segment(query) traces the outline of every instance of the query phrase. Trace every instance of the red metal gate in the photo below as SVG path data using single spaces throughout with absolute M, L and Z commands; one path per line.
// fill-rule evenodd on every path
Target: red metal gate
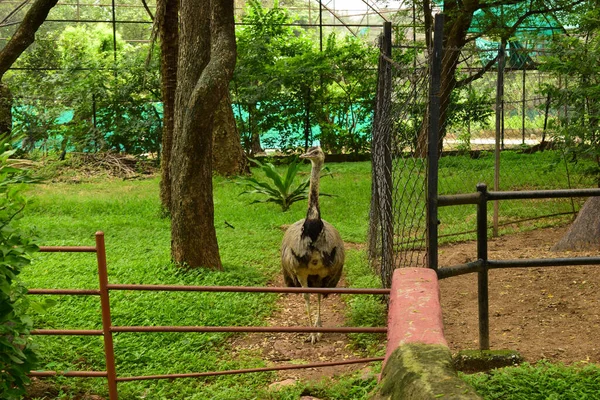
M 326 288 L 251 287 L 223 286 L 142 285 L 120 284 L 108 284 L 108 278 L 104 235 L 102 231 L 95 234 L 96 246 L 80 246 L 40 247 L 40 252 L 83 252 L 96 253 L 99 277 L 99 289 L 29 289 L 28 293 L 38 295 L 91 295 L 100 297 L 102 317 L 102 330 L 33 329 L 31 335 L 90 335 L 103 336 L 106 362 L 106 371 L 31 371 L 30 376 L 43 377 L 54 376 L 106 378 L 110 400 L 118 400 L 117 383 L 129 381 L 202 377 L 233 374 L 334 366 L 382 361 L 384 357 L 378 357 L 299 365 L 289 365 L 274 367 L 209 372 L 174 374 L 118 377 L 116 373 L 113 333 L 118 332 L 286 332 L 383 333 L 387 332 L 387 327 L 254 327 L 224 326 L 112 326 L 109 294 L 111 290 L 152 291 L 234 292 L 277 293 L 332 293 L 389 295 L 390 289 Z

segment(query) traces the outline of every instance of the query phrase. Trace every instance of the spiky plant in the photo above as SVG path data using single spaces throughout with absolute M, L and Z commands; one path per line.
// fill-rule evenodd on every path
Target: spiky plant
M 272 163 L 267 162 L 263 163 L 254 159 L 249 160 L 260 168 L 265 174 L 270 181 L 260 181 L 253 177 L 245 177 L 243 182 L 249 189 L 239 194 L 257 194 L 265 196 L 265 198 L 253 200 L 250 204 L 259 203 L 267 203 L 271 202 L 280 205 L 284 212 L 288 210 L 292 204 L 298 201 L 306 200 L 308 196 L 309 179 L 308 177 L 299 184 L 294 187 L 294 182 L 302 164 L 296 157 L 289 164 L 286 171 L 281 175 Z M 331 195 L 320 193 L 324 196 L 329 196 Z

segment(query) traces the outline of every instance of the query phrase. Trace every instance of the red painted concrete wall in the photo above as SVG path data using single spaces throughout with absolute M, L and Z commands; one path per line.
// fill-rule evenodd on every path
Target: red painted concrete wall
M 404 344 L 411 343 L 448 345 L 443 333 L 443 324 L 438 281 L 435 271 L 427 268 L 401 268 L 395 270 L 393 277 L 390 298 L 390 304 L 388 318 L 388 339 L 386 355 L 386 360 L 395 349 Z

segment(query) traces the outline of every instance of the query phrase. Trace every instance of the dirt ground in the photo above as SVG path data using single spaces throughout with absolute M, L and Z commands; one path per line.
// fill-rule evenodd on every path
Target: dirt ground
M 296 364 L 322 363 L 363 358 L 369 357 L 352 348 L 346 334 L 340 333 L 324 333 L 319 341 L 313 345 L 307 341 L 308 333 L 274 333 L 270 334 L 249 334 L 235 339 L 230 343 L 235 355 L 248 351 L 259 355 L 273 366 Z M 299 294 L 280 294 L 278 302 L 279 306 L 277 311 L 268 319 L 268 326 L 308 326 L 308 321 L 303 296 Z M 288 380 L 318 381 L 324 378 L 331 378 L 335 376 L 352 372 L 362 370 L 366 378 L 372 375 L 371 368 L 366 364 L 350 364 L 346 365 L 317 368 L 286 370 L 278 371 L 278 382 Z M 332 294 L 323 299 L 321 305 L 321 319 L 324 327 L 339 327 L 345 325 L 345 303 L 338 294 Z M 269 286 L 284 286 L 283 279 L 279 276 L 276 281 L 272 282 Z M 385 345 L 385 335 L 379 333 L 381 350 Z M 316 302 L 316 298 L 313 293 L 311 300 L 314 315 Z M 343 279 L 337 286 L 346 287 Z
M 490 345 L 492 349 L 510 349 L 519 351 L 526 361 L 534 362 L 545 359 L 554 362 L 572 363 L 581 361 L 600 363 L 600 292 L 600 265 L 595 266 L 527 268 L 496 270 L 489 271 L 490 333 Z M 442 280 L 440 284 L 445 336 L 452 351 L 478 347 L 478 321 L 477 280 L 476 273 Z M 550 228 L 496 238 L 489 242 L 489 259 L 548 258 L 583 256 L 599 256 L 600 252 L 555 252 L 549 250 L 566 232 L 566 228 Z M 440 267 L 448 266 L 475 260 L 476 251 L 475 243 L 470 242 L 447 246 L 440 249 Z
M 568 364 L 582 361 L 600 363 L 600 293 L 600 266 L 556 267 L 493 270 L 489 272 L 490 330 L 490 344 L 492 349 L 510 349 L 519 351 L 526 361 L 546 360 Z M 274 366 L 280 365 L 323 362 L 365 357 L 352 349 L 345 334 L 324 334 L 321 341 L 314 345 L 303 341 L 308 334 L 256 334 L 237 338 L 231 344 L 236 353 L 248 351 L 261 355 Z M 478 349 L 478 326 L 477 275 L 471 274 L 445 279 L 440 282 L 445 335 L 451 350 L 455 353 L 462 349 Z M 554 252 L 549 250 L 565 232 L 567 228 L 549 228 L 492 239 L 489 244 L 489 259 L 548 258 L 575 256 L 598 256 L 591 252 Z M 280 309 L 268 320 L 270 326 L 290 326 L 307 325 L 302 295 L 280 295 Z M 278 371 L 278 380 L 317 380 L 359 370 L 367 377 L 371 369 L 363 364 L 303 370 Z M 466 242 L 440 247 L 440 268 L 476 260 L 476 242 Z M 337 294 L 324 299 L 322 317 L 324 326 L 344 326 L 345 304 Z M 275 281 L 272 286 L 282 285 L 281 281 Z M 385 340 L 381 339 L 381 347 L 385 346 Z

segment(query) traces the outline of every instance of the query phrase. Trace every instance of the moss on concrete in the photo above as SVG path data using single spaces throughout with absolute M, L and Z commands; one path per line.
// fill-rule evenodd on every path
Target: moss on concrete
M 453 367 L 451 352 L 446 346 L 412 343 L 399 346 L 388 358 L 381 376 L 381 380 L 375 393 L 371 396 L 371 400 L 422 400 L 445 399 L 468 400 L 481 399 L 469 385 L 458 377 Z
M 511 350 L 462 350 L 454 357 L 454 367 L 458 370 L 464 372 L 475 372 L 488 371 L 495 368 L 500 368 L 519 364 L 523 361 L 522 357 L 517 351 Z

